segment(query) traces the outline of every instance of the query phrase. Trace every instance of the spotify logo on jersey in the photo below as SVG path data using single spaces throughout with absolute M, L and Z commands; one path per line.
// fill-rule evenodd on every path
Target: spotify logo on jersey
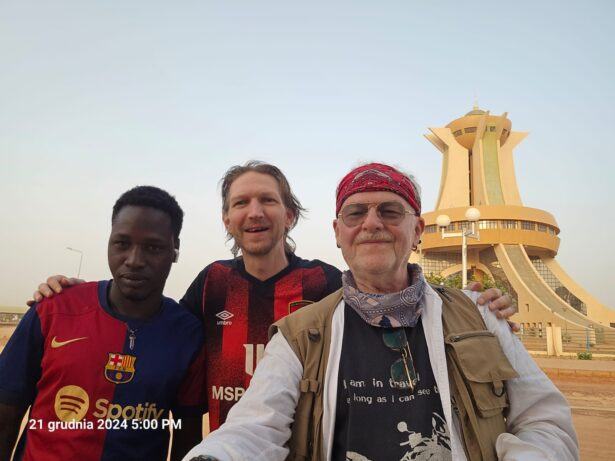
M 61 388 L 56 395 L 54 408 L 56 415 L 60 421 L 68 422 L 69 421 L 80 421 L 86 414 L 89 407 L 89 396 L 83 388 L 73 385 L 69 385 Z

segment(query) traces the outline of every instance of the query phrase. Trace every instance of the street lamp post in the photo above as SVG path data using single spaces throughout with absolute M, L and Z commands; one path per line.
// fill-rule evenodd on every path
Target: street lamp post
M 83 253 L 81 250 L 70 247 L 66 247 L 66 249 L 71 251 L 76 252 L 80 254 L 80 258 L 79 263 L 77 278 L 79 278 L 82 265 Z
M 480 236 L 475 224 L 480 218 L 480 212 L 477 208 L 471 207 L 466 210 L 465 217 L 470 223 L 470 228 L 462 228 L 462 232 L 445 232 L 445 228 L 449 226 L 451 221 L 449 215 L 439 215 L 436 219 L 436 223 L 440 228 L 442 238 L 462 237 L 462 288 L 467 287 L 467 238 L 472 238 L 478 240 Z

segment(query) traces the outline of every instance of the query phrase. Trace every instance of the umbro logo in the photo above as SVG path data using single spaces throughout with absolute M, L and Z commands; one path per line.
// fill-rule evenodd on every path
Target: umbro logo
M 217 323 L 217 325 L 231 325 L 232 323 L 233 322 L 229 320 L 234 316 L 230 311 L 224 310 L 214 315 L 220 319 Z
M 224 310 L 216 314 L 216 317 L 220 318 L 222 320 L 227 320 L 233 317 L 234 316 L 231 312 Z

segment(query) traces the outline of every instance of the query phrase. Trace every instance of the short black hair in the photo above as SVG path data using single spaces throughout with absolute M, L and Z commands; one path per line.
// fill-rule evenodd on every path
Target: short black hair
M 137 186 L 125 192 L 124 192 L 114 204 L 112 214 L 112 223 L 122 208 L 126 206 L 132 206 L 149 207 L 163 212 L 167 214 L 171 220 L 172 229 L 176 240 L 178 240 L 182 226 L 184 213 L 175 198 L 166 191 L 154 186 Z

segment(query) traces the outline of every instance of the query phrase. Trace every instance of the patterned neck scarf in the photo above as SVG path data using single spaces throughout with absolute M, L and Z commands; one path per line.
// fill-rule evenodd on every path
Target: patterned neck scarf
M 362 293 L 356 286 L 355 280 L 350 271 L 346 271 L 342 274 L 343 294 L 344 301 L 354 309 L 364 321 L 371 325 L 385 328 L 414 327 L 419 320 L 422 310 L 419 305 L 423 295 L 426 282 L 419 264 L 408 264 L 408 272 L 410 276 L 410 285 L 400 292 L 381 294 Z

